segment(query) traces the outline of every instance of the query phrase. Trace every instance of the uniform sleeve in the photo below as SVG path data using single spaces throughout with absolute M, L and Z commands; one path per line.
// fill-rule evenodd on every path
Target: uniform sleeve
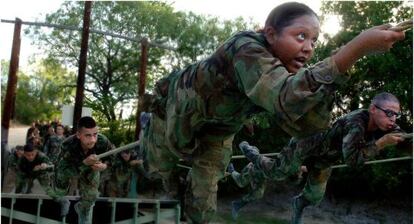
M 351 167 L 355 167 L 363 165 L 365 161 L 369 160 L 373 158 L 377 155 L 379 151 L 376 146 L 374 140 L 367 142 L 364 140 L 364 136 L 365 130 L 361 125 L 355 124 L 350 124 L 345 128 L 346 132 L 343 138 L 342 151 L 345 163 Z
M 236 76 L 239 82 L 239 87 L 253 103 L 276 115 L 282 127 L 286 126 L 297 130 L 286 130 L 291 135 L 296 136 L 308 124 L 316 123 L 314 119 L 304 118 L 308 113 L 313 116 L 321 114 L 324 120 L 325 113 L 330 115 L 332 109 L 322 105 L 333 99 L 334 90 L 335 85 L 345 83 L 348 78 L 344 75 L 340 74 L 332 58 L 328 58 L 312 67 L 305 69 L 301 69 L 295 74 L 289 73 L 283 65 L 281 61 L 271 55 L 264 46 L 254 43 L 250 43 L 242 45 L 235 55 L 233 60 Z M 312 111 L 317 111 L 313 114 Z

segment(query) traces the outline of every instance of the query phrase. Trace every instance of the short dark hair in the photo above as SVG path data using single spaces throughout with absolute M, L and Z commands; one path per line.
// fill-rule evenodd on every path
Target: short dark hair
M 295 2 L 288 2 L 286 3 L 285 3 L 275 7 L 269 14 L 267 18 L 265 23 L 265 27 L 270 26 L 274 28 L 277 34 L 281 33 L 284 28 L 292 24 L 292 21 L 297 18 L 306 15 L 312 15 L 318 18 L 317 14 L 309 7 L 306 5 L 301 3 Z
M 15 150 L 24 150 L 24 146 L 20 145 L 16 145 Z
M 394 102 L 400 104 L 400 103 L 397 97 L 394 95 L 390 93 L 386 92 L 382 92 L 376 95 L 375 95 L 371 101 L 371 103 L 372 105 L 383 106 L 383 102 L 387 101 L 392 102 Z
M 96 123 L 94 119 L 92 117 L 88 116 L 83 116 L 85 117 L 80 118 L 77 124 L 77 130 L 80 130 L 82 128 L 92 128 L 96 127 Z
M 24 145 L 24 149 L 23 147 L 24 152 L 31 152 L 35 150 L 35 146 L 34 148 L 33 144 L 28 144 Z

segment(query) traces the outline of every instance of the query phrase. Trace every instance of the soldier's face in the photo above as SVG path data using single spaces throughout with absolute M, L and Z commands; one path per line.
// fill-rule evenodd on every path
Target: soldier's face
M 16 150 L 16 156 L 19 158 L 23 156 L 24 155 L 24 151 L 22 150 Z
M 121 153 L 121 157 L 126 161 L 129 161 L 130 159 L 131 154 L 129 153 Z
M 57 126 L 56 129 L 56 134 L 60 136 L 64 134 L 64 130 L 63 127 L 59 126 Z
M 23 153 L 23 155 L 28 161 L 32 162 L 35 158 L 37 154 L 37 150 L 34 150 L 30 152 L 26 151 Z
M 315 15 L 304 15 L 293 20 L 291 25 L 285 27 L 278 35 L 272 27 L 265 27 L 266 40 L 270 43 L 272 52 L 275 57 L 279 58 L 288 71 L 292 73 L 296 73 L 301 68 L 310 60 L 313 54 L 315 45 L 319 35 L 320 27 L 319 21 Z
M 98 130 L 97 127 L 93 127 L 95 128 L 81 128 L 81 129 L 77 131 L 77 138 L 80 140 L 82 148 L 85 149 L 92 149 L 95 145 L 97 141 Z
M 370 107 L 371 117 L 372 117 L 375 124 L 379 129 L 383 131 L 387 131 L 393 129 L 396 124 L 397 117 L 396 114 L 401 112 L 400 111 L 400 106 L 398 103 L 389 101 L 385 101 L 380 105 L 371 105 Z M 387 115 L 388 112 L 388 117 Z M 390 115 L 393 114 L 395 115 Z

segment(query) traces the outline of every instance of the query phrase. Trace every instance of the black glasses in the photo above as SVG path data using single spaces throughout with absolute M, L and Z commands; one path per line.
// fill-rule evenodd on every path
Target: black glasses
M 391 110 L 386 109 L 382 109 L 382 108 L 374 104 L 374 106 L 384 112 L 386 116 L 390 118 L 394 116 L 396 116 L 396 118 L 400 118 L 401 114 L 402 113 L 398 113 Z

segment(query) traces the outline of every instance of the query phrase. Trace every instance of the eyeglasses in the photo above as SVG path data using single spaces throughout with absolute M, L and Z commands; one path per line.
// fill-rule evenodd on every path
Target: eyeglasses
M 397 120 L 399 117 L 400 119 L 401 113 L 398 113 L 391 110 L 385 109 L 382 108 L 374 104 L 374 106 L 384 112 L 387 117 L 392 118 L 390 117 L 396 116 Z

